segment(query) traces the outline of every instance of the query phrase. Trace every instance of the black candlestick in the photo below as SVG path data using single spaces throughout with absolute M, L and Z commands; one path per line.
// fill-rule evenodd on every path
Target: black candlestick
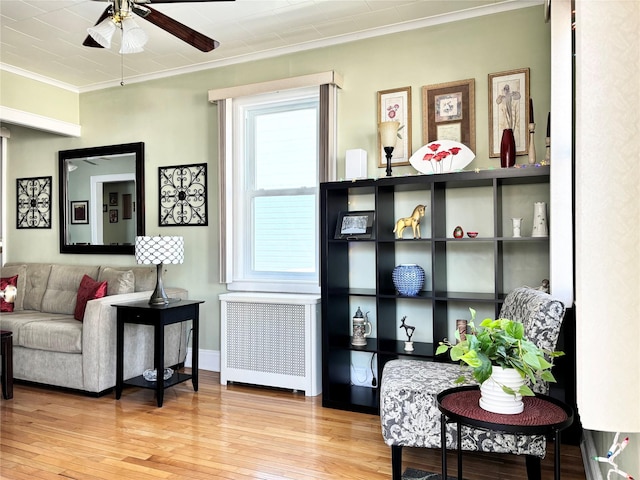
M 529 116 L 529 123 L 534 123 L 534 115 L 533 102 L 531 97 L 529 100 L 529 109 L 530 107 Z
M 546 133 L 546 137 L 550 137 L 550 112 L 548 113 L 547 128 Z
M 392 146 L 385 146 L 387 147 L 383 147 L 385 152 L 387 165 L 386 168 L 386 176 L 392 176 L 391 160 L 394 147 Z

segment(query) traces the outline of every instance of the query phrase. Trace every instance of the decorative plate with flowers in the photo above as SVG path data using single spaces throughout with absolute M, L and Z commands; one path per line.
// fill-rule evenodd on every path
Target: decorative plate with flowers
M 465 168 L 476 156 L 468 147 L 461 143 L 449 140 L 439 140 L 431 142 L 417 150 L 410 158 L 410 163 L 415 169 L 424 174 L 446 173 L 459 171 Z

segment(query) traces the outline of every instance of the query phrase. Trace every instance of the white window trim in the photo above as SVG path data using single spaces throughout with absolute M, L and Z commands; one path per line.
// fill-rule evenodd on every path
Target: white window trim
M 233 246 L 233 213 L 231 204 L 228 200 L 233 198 L 232 162 L 233 156 L 232 112 L 233 108 L 233 100 L 230 95 L 236 94 L 251 95 L 272 92 L 288 88 L 315 86 L 320 88 L 321 113 L 325 110 L 326 123 L 321 119 L 321 129 L 322 135 L 320 149 L 321 155 L 319 177 L 320 181 L 336 180 L 336 153 L 337 149 L 336 120 L 337 89 L 342 85 L 342 77 L 334 72 L 325 72 L 295 78 L 209 91 L 209 101 L 215 102 L 218 106 L 219 154 L 219 177 L 220 181 L 219 200 L 220 231 L 219 235 L 220 249 L 219 253 L 220 269 L 220 283 L 225 283 L 230 290 L 305 293 L 320 293 L 319 284 L 303 284 L 293 281 L 278 282 L 277 286 L 266 282 L 233 282 Z M 315 256 L 319 256 L 318 250 Z
M 274 292 L 307 293 L 319 293 L 318 279 L 319 273 L 319 258 L 317 249 L 314 261 L 317 277 L 311 280 L 295 279 L 287 280 L 278 275 L 267 276 L 253 275 L 249 274 L 251 269 L 246 262 L 252 257 L 248 251 L 252 246 L 245 241 L 234 241 L 233 245 L 235 250 L 232 258 L 233 268 L 232 282 L 228 284 L 229 290 L 250 291 L 256 290 Z M 286 102 L 303 102 L 312 99 L 319 104 L 319 93 L 317 87 L 310 87 L 283 91 L 267 93 L 238 99 L 233 106 L 232 115 L 234 132 L 244 128 L 245 119 L 244 114 L 246 106 L 252 109 L 261 106 L 267 106 L 282 102 L 283 92 L 286 96 Z M 234 136 L 233 155 L 224 159 L 227 163 L 227 182 L 232 181 L 232 195 L 235 211 L 235 219 L 240 216 L 238 212 L 246 212 L 250 209 L 247 203 L 248 199 L 242 191 L 246 183 L 254 183 L 246 176 L 251 174 L 244 169 L 248 164 L 237 159 L 245 158 L 244 145 L 244 139 L 238 142 L 238 136 Z M 233 234 L 237 239 L 241 235 L 247 226 L 241 222 L 235 221 L 229 226 L 233 230 Z M 317 213 L 319 206 L 318 195 L 319 189 L 316 184 L 314 195 L 316 199 L 315 208 Z M 239 253 L 237 249 L 241 244 L 245 251 Z M 315 177 L 319 177 L 318 171 Z

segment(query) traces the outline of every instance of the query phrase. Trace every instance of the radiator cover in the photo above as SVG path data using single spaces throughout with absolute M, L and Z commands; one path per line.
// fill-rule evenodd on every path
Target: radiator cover
M 315 396 L 321 393 L 321 373 L 320 324 L 319 319 L 320 297 L 311 295 L 256 293 L 233 292 L 220 295 L 221 307 L 221 384 L 225 385 L 229 382 L 237 382 L 305 391 L 306 396 Z

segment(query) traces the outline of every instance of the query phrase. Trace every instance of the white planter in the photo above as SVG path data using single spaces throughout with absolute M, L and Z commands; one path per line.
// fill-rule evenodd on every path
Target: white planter
M 480 387 L 481 395 L 479 402 L 480 407 L 490 412 L 504 414 L 517 414 L 523 411 L 524 406 L 521 394 L 508 394 L 502 390 L 502 385 L 509 387 L 517 392 L 524 383 L 524 378 L 521 377 L 517 370 L 513 369 L 506 369 L 502 367 L 493 366 L 491 377 L 484 382 Z

